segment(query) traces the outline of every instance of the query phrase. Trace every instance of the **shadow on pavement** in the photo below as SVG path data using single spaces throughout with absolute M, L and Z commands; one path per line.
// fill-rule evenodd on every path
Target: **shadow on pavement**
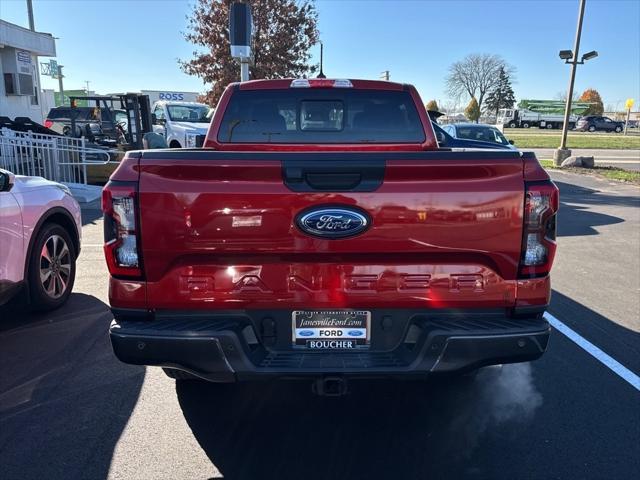
M 313 479 L 346 478 L 350 479 L 393 478 L 495 478 L 474 457 L 486 431 L 501 426 L 518 431 L 526 427 L 542 403 L 542 397 L 534 388 L 530 364 L 506 365 L 501 374 L 492 369 L 482 371 L 477 379 L 444 379 L 422 382 L 356 381 L 351 384 L 352 390 L 348 396 L 336 398 L 311 395 L 309 381 L 280 381 L 258 384 L 209 384 L 202 382 L 178 381 L 175 388 L 185 417 L 196 438 L 212 462 L 227 479 Z
M 598 231 L 593 227 L 622 223 L 624 219 L 614 216 L 588 210 L 588 206 L 606 205 L 636 207 L 640 206 L 640 197 L 610 195 L 596 190 L 567 183 L 555 181 L 556 185 L 559 187 L 561 204 L 558 216 L 558 236 L 574 236 L 597 235 Z
M 97 220 L 102 219 L 103 214 L 98 203 L 95 202 L 91 204 L 83 205 L 81 210 L 82 222 L 82 226 L 89 224 L 95 224 Z
M 635 322 L 627 326 L 618 323 L 585 306 L 573 299 L 553 289 L 551 299 L 550 312 L 569 327 L 588 340 L 593 343 L 627 367 L 636 372 L 640 372 L 640 319 L 635 319 Z M 635 331 L 627 327 L 635 327 Z
M 117 361 L 112 352 L 107 333 L 112 318 L 106 304 L 91 296 L 77 293 L 71 296 L 65 306 L 47 314 L 32 314 L 14 306 L 0 310 L 0 435 L 0 462 L 3 480 L 35 478 L 39 479 L 106 478 L 115 446 L 136 403 L 144 377 L 144 367 L 127 367 Z

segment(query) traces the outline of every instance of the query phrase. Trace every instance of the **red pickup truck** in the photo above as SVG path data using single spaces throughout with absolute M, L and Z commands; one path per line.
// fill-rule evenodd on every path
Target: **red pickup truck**
M 200 378 L 217 382 L 284 377 L 314 378 L 318 393 L 342 393 L 348 376 L 423 377 L 433 373 L 470 371 L 486 365 L 533 360 L 544 353 L 551 329 L 542 316 L 551 295 L 549 274 L 556 250 L 555 233 L 558 191 L 533 154 L 514 151 L 454 151 L 438 146 L 432 125 L 414 86 L 369 80 L 290 79 L 253 81 L 228 86 L 219 103 L 202 149 L 152 150 L 129 152 L 104 188 L 105 253 L 110 275 L 109 297 L 114 317 L 109 333 L 116 356 L 125 363 L 160 366 L 173 378 Z

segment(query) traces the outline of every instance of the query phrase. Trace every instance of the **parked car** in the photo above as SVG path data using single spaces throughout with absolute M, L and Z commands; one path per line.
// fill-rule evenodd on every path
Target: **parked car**
M 514 149 L 511 144 L 504 145 L 490 142 L 455 138 L 442 128 L 444 127 L 434 122 L 433 121 L 432 126 L 440 147 L 445 148 L 450 148 L 456 150 L 476 150 L 480 149 L 501 150 L 512 150 Z
M 73 287 L 76 270 L 76 259 L 80 252 L 81 224 L 80 207 L 66 186 L 40 177 L 16 176 L 8 171 L 0 169 L 0 263 L 0 306 L 25 289 L 28 301 L 35 310 L 50 310 L 61 306 L 68 299 Z
M 471 123 L 458 123 L 454 124 L 448 124 L 441 127 L 454 138 L 466 140 L 470 140 L 486 142 L 499 145 L 505 148 L 513 150 L 517 150 L 512 141 L 507 140 L 505 136 L 495 127 L 490 125 Z
M 201 147 L 208 129 L 211 118 L 210 114 L 211 108 L 204 104 L 189 102 L 161 101 L 156 101 L 152 108 L 152 115 L 153 131 L 164 136 L 169 148 L 188 148 Z
M 550 298 L 550 270 L 554 259 L 558 190 L 532 153 L 507 150 L 457 151 L 441 147 L 415 87 L 386 81 L 313 79 L 281 79 L 232 84 L 224 91 L 202 149 L 129 151 L 103 190 L 102 205 L 105 216 L 105 257 L 110 274 L 109 299 L 114 317 L 109 333 L 115 354 L 124 363 L 164 367 L 169 377 L 229 382 L 269 378 L 309 378 L 318 394 L 344 394 L 348 377 L 423 377 L 435 374 L 472 371 L 486 365 L 528 361 L 542 356 L 551 331 L 543 315 Z
M 624 130 L 624 122 L 611 120 L 609 117 L 599 116 L 586 116 L 579 119 L 576 125 L 576 130 L 593 132 L 598 131 L 604 131 L 620 133 Z
M 101 131 L 110 134 L 113 138 L 117 138 L 118 133 L 116 130 L 116 124 L 126 125 L 127 121 L 126 111 L 121 109 L 112 109 L 113 121 L 107 110 L 94 107 L 80 107 L 60 106 L 52 108 L 49 112 L 45 121 L 45 126 L 59 134 L 67 136 L 71 136 L 71 123 L 72 115 L 76 114 L 76 132 L 73 136 L 79 137 L 86 132 L 87 126 L 93 125 L 99 125 Z

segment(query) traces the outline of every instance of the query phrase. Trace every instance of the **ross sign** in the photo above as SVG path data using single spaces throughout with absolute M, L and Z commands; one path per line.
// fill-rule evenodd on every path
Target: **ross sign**
M 634 104 L 634 99 L 630 98 L 626 100 L 625 105 L 625 106 L 627 110 L 631 110 Z
M 190 92 L 166 90 L 141 90 L 141 93 L 149 96 L 149 100 L 151 104 L 157 101 L 163 100 L 163 101 L 186 102 L 197 102 L 199 94 L 198 92 Z

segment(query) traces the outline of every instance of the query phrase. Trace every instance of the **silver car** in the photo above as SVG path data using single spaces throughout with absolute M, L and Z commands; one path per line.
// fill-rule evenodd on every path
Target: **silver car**
M 472 123 L 458 123 L 454 124 L 442 125 L 442 128 L 454 138 L 468 140 L 480 141 L 498 144 L 506 148 L 513 150 L 518 150 L 513 144 L 513 142 L 509 140 L 495 127 L 491 125 Z

